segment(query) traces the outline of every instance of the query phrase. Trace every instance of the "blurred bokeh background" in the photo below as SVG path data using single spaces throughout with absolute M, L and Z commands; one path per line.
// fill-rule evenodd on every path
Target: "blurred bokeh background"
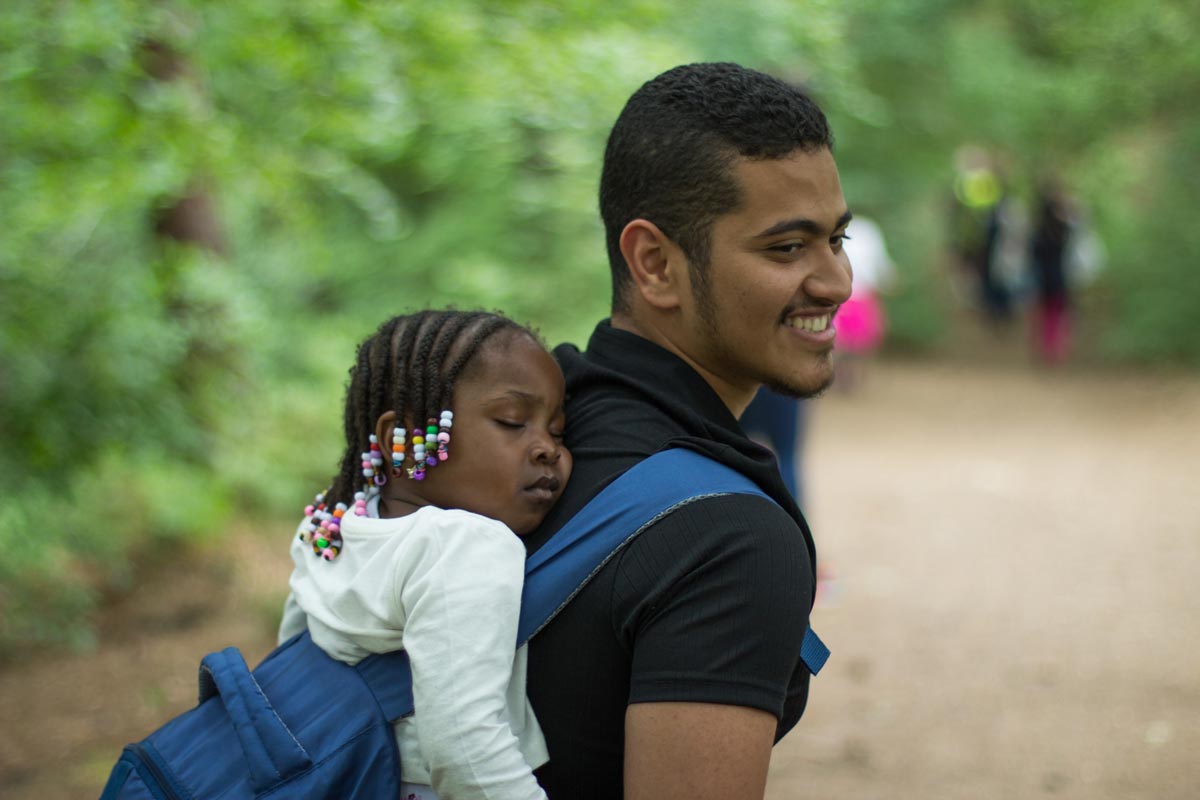
M 1049 409 L 1137 384 L 1152 392 L 1094 415 L 1097 436 L 1131 409 L 1168 416 L 1180 451 L 1166 467 L 1173 480 L 1197 472 L 1195 371 L 1200 365 L 1200 229 L 1191 218 L 1200 198 L 1200 14 L 1192 1 L 988 0 L 603 2 L 260 0 L 233 3 L 178 0 L 9 0 L 0 11 L 0 649 L 8 721 L 46 709 L 11 710 L 32 676 L 53 684 L 57 665 L 103 652 L 116 614 L 139 620 L 129 601 L 158 573 L 177 576 L 159 599 L 197 593 L 195 615 L 141 628 L 150 637 L 188 627 L 220 593 L 247 600 L 265 648 L 283 585 L 246 592 L 232 564 L 281 548 L 305 499 L 325 484 L 338 457 L 341 395 L 354 344 L 390 314 L 433 304 L 498 308 L 539 327 L 549 341 L 582 341 L 607 310 L 609 286 L 595 195 L 606 132 L 631 91 L 663 69 L 696 60 L 734 60 L 807 86 L 827 111 L 837 136 L 837 158 L 850 208 L 879 225 L 895 270 L 881 292 L 887 336 L 853 401 L 835 394 L 818 402 L 841 405 L 813 435 L 836 449 L 832 431 L 917 392 L 916 410 L 954 402 L 958 367 L 981 398 L 1008 397 L 981 422 L 1002 429 L 1039 396 Z M 1047 333 L 1030 243 L 1050 197 L 1070 240 L 1063 251 L 1064 330 Z M 808 500 L 845 544 L 858 521 L 830 517 L 838 490 L 818 476 Z M 133 695 L 148 709 L 129 714 L 143 728 L 187 703 L 156 689 Z M 6 780 L 54 796 L 33 754 L 6 763 Z M 897 473 L 874 472 L 869 450 L 847 475 L 858 487 L 885 486 Z M 983 446 L 967 437 L 938 456 L 950 462 Z M 852 587 L 854 547 L 841 545 L 838 567 Z M 1073 777 L 1033 781 L 1044 792 L 1069 791 Z M 1196 679 L 1170 684 L 1196 708 Z M 137 682 L 136 658 L 111 683 Z M 933 504 L 946 476 L 921 483 Z M 830 796 L 890 796 L 856 792 L 852 781 Z M 1177 565 L 1196 566 L 1195 545 Z M 1186 633 L 1198 633 L 1193 601 Z M 862 753 L 836 748 L 854 766 Z

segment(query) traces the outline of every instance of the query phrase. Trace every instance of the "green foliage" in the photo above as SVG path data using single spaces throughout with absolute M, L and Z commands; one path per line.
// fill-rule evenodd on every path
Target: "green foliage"
M 1191 322 L 1200 317 L 1196 230 L 1182 215 L 1196 204 L 1200 143 L 1197 17 L 1183 1 L 1154 3 L 915 0 L 897 4 L 816 0 L 661 4 L 640 0 L 605 2 L 295 0 L 213 3 L 194 0 L 15 0 L 0 17 L 0 440 L 0 547 L 0 651 L 34 642 L 87 644 L 87 617 L 98 593 L 130 580 L 129 559 L 158 541 L 212 536 L 233 513 L 289 510 L 325 483 L 337 459 L 342 384 L 355 342 L 393 312 L 440 303 L 498 308 L 541 327 L 549 340 L 582 340 L 607 307 L 609 280 L 594 195 L 607 128 L 632 90 L 662 69 L 695 59 L 737 60 L 810 85 L 831 114 L 847 198 L 882 224 L 901 270 L 901 285 L 888 300 L 895 341 L 907 347 L 934 347 L 945 330 L 944 212 L 957 146 L 976 143 L 1002 157 L 1019 192 L 1048 164 L 1063 172 L 1091 210 L 1111 256 L 1098 292 L 1107 327 L 1102 352 L 1114 358 L 1200 362 Z M 201 251 L 155 236 L 155 219 L 181 198 L 199 192 L 213 200 L 227 253 Z

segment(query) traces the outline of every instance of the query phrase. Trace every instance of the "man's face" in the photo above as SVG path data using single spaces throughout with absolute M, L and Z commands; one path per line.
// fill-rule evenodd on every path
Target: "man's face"
M 691 297 L 684 299 L 683 324 L 689 354 L 710 380 L 738 392 L 751 392 L 760 383 L 787 394 L 809 397 L 827 387 L 834 377 L 831 356 L 836 334 L 831 322 L 840 304 L 850 296 L 852 272 L 841 243 L 849 217 L 832 152 L 824 148 L 811 153 L 799 151 L 779 160 L 736 160 L 732 173 L 742 189 L 741 207 L 716 219 L 711 229 L 711 257 L 704 285 L 693 286 Z

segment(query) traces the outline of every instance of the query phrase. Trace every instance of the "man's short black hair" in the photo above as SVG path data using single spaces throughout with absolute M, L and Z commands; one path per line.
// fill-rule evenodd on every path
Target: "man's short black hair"
M 778 159 L 798 151 L 810 152 L 832 147 L 833 137 L 823 112 L 803 91 L 774 77 L 731 63 L 698 63 L 673 68 L 644 84 L 628 101 L 609 135 L 600 185 L 600 210 L 605 226 L 613 289 L 613 311 L 627 311 L 630 277 L 618 240 L 628 222 L 640 218 L 653 222 L 683 250 L 697 291 L 705 289 L 711 249 L 711 226 L 717 217 L 735 210 L 740 204 L 740 189 L 731 172 L 735 158 Z

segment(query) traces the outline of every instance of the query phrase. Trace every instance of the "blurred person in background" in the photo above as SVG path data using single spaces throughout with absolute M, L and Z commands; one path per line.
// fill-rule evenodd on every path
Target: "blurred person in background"
M 886 314 L 879 296 L 895 281 L 895 267 L 888 252 L 882 231 L 873 220 L 858 215 L 852 223 L 844 245 L 853 273 L 853 287 L 850 299 L 842 305 L 837 317 L 838 347 L 836 358 L 837 386 L 844 390 L 851 390 L 861 382 L 867 361 L 883 342 L 886 332 Z
M 804 436 L 807 419 L 806 401 L 778 393 L 764 386 L 758 392 L 740 419 L 742 427 L 750 437 L 768 447 L 775 455 L 782 478 L 799 506 L 803 509 L 803 460 Z
M 1073 310 L 1076 293 L 1091 283 L 1102 267 L 1104 255 L 1103 247 L 1079 205 L 1068 193 L 1059 178 L 1044 178 L 1039 186 L 1034 220 L 1028 243 L 1028 263 L 1033 290 L 1032 339 L 1036 356 L 1043 364 L 1060 365 L 1069 358 L 1072 346 Z
M 956 174 L 949 224 L 951 243 L 958 265 L 971 288 L 963 292 L 996 332 L 1007 330 L 1013 320 L 1024 274 L 1027 229 L 1024 209 L 1019 200 L 1009 191 L 997 158 L 985 149 L 965 145 L 955 154 Z
M 1035 217 L 1029 243 L 1030 266 L 1035 294 L 1033 312 L 1035 350 L 1040 359 L 1046 364 L 1060 364 L 1068 358 L 1070 345 L 1069 291 L 1066 270 L 1066 253 L 1071 230 L 1071 212 L 1061 188 L 1056 181 L 1045 181 L 1039 188 Z

